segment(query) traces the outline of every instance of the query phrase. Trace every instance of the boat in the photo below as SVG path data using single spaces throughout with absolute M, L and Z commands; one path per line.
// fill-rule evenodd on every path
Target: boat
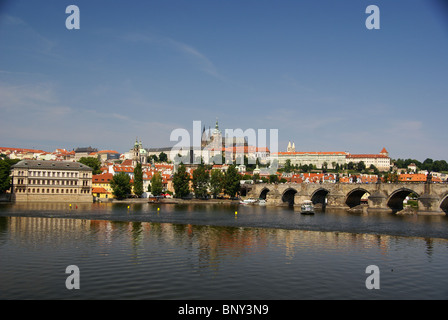
M 266 200 L 264 199 L 259 199 L 257 203 L 259 205 L 266 205 Z
M 253 204 L 257 202 L 257 200 L 252 198 L 248 198 L 250 199 L 241 200 L 240 203 L 241 204 Z
M 314 207 L 312 201 L 308 200 L 306 200 L 302 203 L 301 208 L 301 213 L 304 214 L 314 214 Z

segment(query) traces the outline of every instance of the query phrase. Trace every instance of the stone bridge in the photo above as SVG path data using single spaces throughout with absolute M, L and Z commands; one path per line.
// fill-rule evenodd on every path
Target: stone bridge
M 325 183 L 321 184 L 311 183 L 298 183 L 270 184 L 262 183 L 264 184 L 243 185 L 242 190 L 243 198 L 261 198 L 266 199 L 268 205 L 288 205 L 290 206 L 299 205 L 305 200 L 310 200 L 317 206 L 321 205 L 325 208 L 352 208 L 361 204 L 361 198 L 367 198 L 368 211 L 383 211 L 396 212 L 403 209 L 403 202 L 406 197 L 413 193 L 417 195 L 418 199 L 418 214 L 434 214 L 445 215 L 448 211 L 448 183 L 390 183 L 368 184 L 346 183 Z

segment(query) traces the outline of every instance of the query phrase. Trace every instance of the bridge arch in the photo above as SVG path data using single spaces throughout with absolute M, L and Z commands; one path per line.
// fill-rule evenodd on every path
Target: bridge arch
M 403 187 L 396 190 L 391 193 L 387 200 L 387 206 L 393 210 L 394 211 L 398 211 L 403 209 L 403 202 L 407 196 L 413 193 L 417 194 L 419 197 L 419 194 L 413 190 L 408 188 Z
M 259 195 L 259 198 L 262 199 L 266 200 L 267 195 L 270 191 L 270 189 L 266 187 L 264 187 L 261 191 Z
M 345 204 L 352 208 L 361 204 L 362 202 L 362 200 L 365 194 L 369 194 L 370 196 L 370 192 L 363 188 L 359 187 L 352 190 L 346 195 Z
M 322 209 L 324 209 L 326 207 L 327 201 L 327 195 L 328 195 L 330 191 L 324 188 L 317 188 L 311 195 L 311 201 L 312 201 L 314 205 L 318 204 L 322 205 Z
M 297 192 L 297 190 L 289 187 L 290 188 L 285 189 L 285 190 L 282 194 L 282 201 L 283 203 L 287 203 L 289 206 L 293 206 L 294 204 L 294 197 Z
M 440 205 L 440 209 L 446 213 L 444 214 L 448 214 L 448 191 L 446 194 L 441 197 Z

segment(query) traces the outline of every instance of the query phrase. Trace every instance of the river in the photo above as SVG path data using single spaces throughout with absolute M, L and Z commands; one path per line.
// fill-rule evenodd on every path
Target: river
M 448 216 L 397 216 L 389 213 L 375 214 L 349 213 L 343 210 L 319 212 L 313 215 L 303 215 L 291 208 L 232 205 L 126 204 L 111 203 L 73 204 L 48 203 L 4 204 L 0 205 L 0 299 L 167 299 L 186 300 L 205 299 L 232 300 L 249 299 L 274 300 L 317 299 L 448 299 Z M 66 288 L 66 266 L 78 266 L 80 278 L 80 288 L 72 290 Z M 378 289 L 367 289 L 366 281 L 370 275 L 365 269 L 372 264 L 378 268 Z

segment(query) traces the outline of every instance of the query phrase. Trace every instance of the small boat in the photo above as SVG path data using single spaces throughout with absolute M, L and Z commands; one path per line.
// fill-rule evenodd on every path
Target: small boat
M 314 214 L 314 207 L 312 201 L 308 200 L 307 200 L 303 202 L 301 206 L 301 213 L 304 214 Z
M 250 199 L 247 199 L 240 201 L 240 204 L 253 204 L 257 202 L 257 200 L 252 198 L 248 198 Z
M 259 205 L 266 205 L 266 200 L 264 199 L 259 199 L 257 203 Z

